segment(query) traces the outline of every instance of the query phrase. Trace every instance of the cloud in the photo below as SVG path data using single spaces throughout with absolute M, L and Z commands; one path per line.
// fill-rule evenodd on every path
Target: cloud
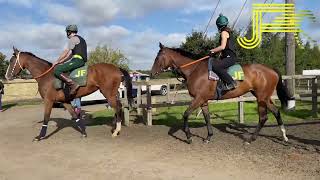
M 126 16 L 131 18 L 141 16 L 147 13 L 158 10 L 165 9 L 170 9 L 179 8 L 185 6 L 191 0 L 166 0 L 156 1 L 144 0 L 134 1 L 130 1 L 116 0 L 117 4 L 120 10 L 120 13 Z
M 164 34 L 151 29 L 145 31 L 137 32 L 131 31 L 121 26 L 113 25 L 109 26 L 101 26 L 97 27 L 83 28 L 79 34 L 85 38 L 87 42 L 89 51 L 93 49 L 98 45 L 106 45 L 114 49 L 117 49 L 124 53 L 129 60 L 131 69 L 149 69 L 151 66 L 159 48 L 157 43 L 161 42 L 168 46 L 178 46 L 181 42 L 185 41 L 185 34 L 181 33 L 172 33 Z M 0 29 L 0 51 L 4 53 L 8 57 L 10 57 L 12 53 L 12 45 L 23 51 L 28 51 L 51 62 L 57 59 L 67 41 L 67 40 L 64 30 L 65 27 L 57 24 L 51 24 L 47 23 L 41 24 L 17 24 L 8 24 L 8 26 Z
M 20 6 L 28 8 L 36 6 L 40 8 L 35 15 L 30 15 L 30 8 L 26 13 L 26 17 L 30 16 L 28 21 L 19 17 L 14 19 L 9 15 L 5 14 L 1 21 L 1 25 L 6 25 L 0 27 L 0 50 L 10 56 L 12 52 L 11 46 L 15 45 L 19 48 L 25 51 L 30 51 L 42 58 L 53 60 L 57 58 L 67 40 L 64 32 L 65 24 L 74 23 L 79 25 L 79 32 L 87 41 L 89 49 L 92 49 L 98 45 L 107 45 L 112 48 L 121 50 L 129 59 L 131 68 L 136 69 L 146 69 L 150 68 L 159 49 L 158 45 L 159 41 L 168 46 L 178 46 L 181 42 L 185 41 L 186 34 L 190 33 L 192 26 L 199 30 L 203 30 L 208 22 L 212 11 L 215 7 L 217 0 L 165 0 L 159 1 L 141 0 L 135 1 L 113 0 L 78 0 L 58 1 L 48 0 L 44 1 L 28 0 L 0 0 L 0 5 L 5 5 L 9 4 L 8 9 L 12 6 Z M 228 17 L 232 26 L 245 0 L 238 0 L 222 1 L 216 11 L 208 33 L 210 35 L 216 32 L 215 20 L 221 12 Z M 156 28 L 143 20 L 150 14 L 155 13 L 159 14 L 169 12 L 173 14 L 174 18 L 169 19 L 176 22 L 176 26 L 166 27 L 166 30 Z M 236 29 L 247 26 L 250 20 L 251 14 L 251 2 L 263 3 L 265 0 L 249 0 L 237 24 Z M 132 24 L 125 27 L 118 24 L 129 21 L 133 18 L 141 17 L 141 22 L 147 30 L 136 30 L 137 28 L 129 28 Z M 312 27 L 308 27 L 306 31 L 311 31 L 314 39 L 320 39 L 320 33 L 314 31 Z M 178 26 L 187 26 L 190 31 L 186 32 L 177 32 L 176 27 Z M 278 3 L 283 0 L 275 0 L 274 2 Z
M 119 49 L 121 48 L 124 39 L 128 38 L 131 32 L 127 29 L 123 27 L 114 25 L 112 25 L 108 27 L 102 26 L 91 28 L 86 29 L 84 32 L 88 40 L 88 45 L 90 49 L 94 48 L 98 45 L 106 45 Z
M 41 24 L 22 24 L 11 24 L 5 27 L 0 30 L 1 37 L 0 35 L 0 48 L 5 48 L 9 46 L 16 45 L 22 45 L 21 48 L 29 48 L 29 47 L 45 49 L 54 49 L 58 48 L 60 43 L 63 42 L 65 35 L 63 31 L 64 27 L 59 25 L 47 23 Z
M 30 8 L 31 6 L 32 8 L 32 5 L 34 1 L 35 0 L 0 0 L 0 4 L 9 4 L 21 6 Z
M 50 1 L 42 2 L 41 6 L 45 9 L 44 13 L 46 13 L 49 18 L 58 23 L 69 24 L 74 24 L 93 25 L 98 26 L 110 21 L 114 19 L 118 12 L 118 8 L 114 2 L 110 0 L 89 0 L 91 1 L 83 0 L 74 0 L 73 6 L 69 6 L 65 4 L 58 3 L 54 3 Z
M 86 25 L 90 25 L 99 26 L 109 22 L 113 20 L 118 17 L 134 18 L 145 15 L 145 14 L 156 10 L 178 8 L 184 5 L 191 0 L 170 0 L 154 1 L 146 0 L 134 1 L 112 0 L 71 0 L 73 6 L 65 4 L 59 3 L 55 3 L 52 1 L 47 1 L 41 2 L 42 7 L 45 9 L 44 13 L 47 13 L 48 17 L 58 23 L 74 23 Z
M 130 66 L 134 69 L 149 69 L 152 65 L 157 53 L 159 49 L 159 42 L 161 42 L 167 46 L 178 46 L 185 41 L 186 34 L 182 33 L 175 33 L 163 34 L 155 31 L 151 29 L 141 32 L 137 32 L 129 39 L 125 42 L 126 44 L 122 47 L 123 51 L 127 56 L 129 60 Z

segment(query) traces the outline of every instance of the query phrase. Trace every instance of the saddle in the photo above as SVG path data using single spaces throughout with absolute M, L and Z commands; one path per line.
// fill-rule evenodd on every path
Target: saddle
M 72 71 L 69 75 L 69 76 L 71 79 L 82 87 L 82 86 L 86 86 L 87 82 L 88 69 L 88 65 L 86 64 L 85 66 L 78 68 Z M 64 82 L 57 78 L 55 78 L 54 81 L 54 88 L 58 90 L 63 89 L 67 89 L 68 87 Z
M 227 73 L 232 77 L 234 81 L 243 81 L 244 79 L 244 73 L 242 68 L 240 64 L 236 64 L 232 66 L 231 66 L 227 69 Z M 214 96 L 214 99 L 217 100 L 221 99 L 221 97 L 229 90 L 226 90 L 226 87 L 223 81 L 215 74 L 217 79 L 218 79 L 217 82 L 216 92 Z

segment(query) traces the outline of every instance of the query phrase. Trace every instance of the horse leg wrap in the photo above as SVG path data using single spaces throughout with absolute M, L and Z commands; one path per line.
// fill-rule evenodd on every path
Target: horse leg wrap
M 288 139 L 286 135 L 286 130 L 284 126 L 285 125 L 281 125 L 280 127 L 283 134 L 283 137 L 286 142 L 288 141 Z
M 84 133 L 85 135 L 85 128 L 86 130 L 85 124 L 84 124 L 82 119 L 76 119 L 76 123 L 77 125 L 81 130 L 83 135 Z
M 48 125 L 43 124 L 39 135 L 39 138 L 42 138 L 46 136 L 47 129 Z

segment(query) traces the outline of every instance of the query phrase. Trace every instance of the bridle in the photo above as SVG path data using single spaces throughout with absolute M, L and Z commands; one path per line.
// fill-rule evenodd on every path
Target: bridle
M 21 65 L 19 58 L 20 56 L 20 52 L 18 52 L 18 54 L 16 56 L 16 60 L 14 65 L 12 69 L 10 75 L 11 73 L 12 78 L 14 75 L 13 74 L 15 70 L 16 66 L 17 68 L 17 63 L 21 69 L 22 71 L 24 69 Z M 9 66 L 6 73 L 7 76 L 9 68 Z

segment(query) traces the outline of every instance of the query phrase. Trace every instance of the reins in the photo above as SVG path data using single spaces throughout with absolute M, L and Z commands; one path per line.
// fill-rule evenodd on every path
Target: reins
M 183 65 L 181 66 L 175 67 L 172 71 L 172 73 L 176 75 L 177 80 L 180 82 L 185 83 L 185 80 L 181 80 L 180 81 L 179 76 L 181 76 L 181 74 L 180 69 L 183 68 L 187 67 L 194 64 L 198 63 L 209 58 L 211 56 L 206 56 L 204 57 L 203 57 L 199 59 Z
M 41 78 L 42 77 L 51 71 L 55 66 L 59 64 L 60 63 L 55 63 L 57 64 L 53 64 L 48 70 L 41 74 L 33 78 L 36 79 Z
M 204 57 L 189 63 L 183 65 L 178 68 L 184 68 L 191 65 L 199 62 L 205 60 L 209 58 L 211 56 L 206 56 Z
M 20 63 L 20 53 L 22 52 L 20 52 L 17 54 L 16 61 L 13 68 L 11 72 L 12 75 L 13 73 L 13 72 L 15 69 L 17 65 L 18 64 L 22 71 L 23 70 L 25 69 L 23 68 L 22 67 Z M 42 77 L 51 71 L 56 65 L 60 64 L 61 63 L 56 63 L 54 64 L 47 70 L 43 73 L 35 77 L 32 78 L 36 79 L 40 78 Z

